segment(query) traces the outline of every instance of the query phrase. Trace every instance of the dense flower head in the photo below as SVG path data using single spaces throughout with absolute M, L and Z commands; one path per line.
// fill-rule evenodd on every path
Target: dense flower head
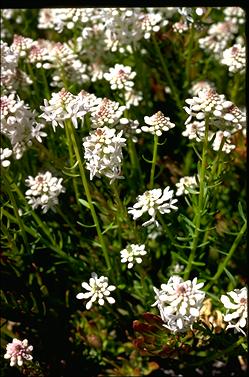
M 126 139 L 122 137 L 123 130 L 116 134 L 116 129 L 111 129 L 105 126 L 101 128 L 91 131 L 89 136 L 83 138 L 83 146 L 85 151 L 84 156 L 87 162 L 86 167 L 90 172 L 90 181 L 95 176 L 99 177 L 103 175 L 109 178 L 111 183 L 116 179 L 124 178 L 120 175 L 121 169 L 121 165 L 123 157 L 122 153 L 122 149 L 125 145 Z
M 143 93 L 140 91 L 138 91 L 138 92 L 132 89 L 133 90 L 127 91 L 125 91 L 124 96 L 125 103 L 126 105 L 126 109 L 130 109 L 131 106 L 139 106 L 140 103 L 143 99 Z
M 53 177 L 50 171 L 43 173 L 39 173 L 34 179 L 31 175 L 25 180 L 25 184 L 29 187 L 25 194 L 29 204 L 35 209 L 40 206 L 42 209 L 43 213 L 46 213 L 49 209 L 53 209 L 58 203 L 58 197 L 61 193 L 65 192 L 65 188 L 62 185 L 62 178 Z
M 239 44 L 236 44 L 231 47 L 223 51 L 222 56 L 221 63 L 228 66 L 229 73 L 230 72 L 235 73 L 237 72 L 244 73 L 246 64 L 246 51 L 245 46 L 243 46 Z
M 40 106 L 40 109 L 44 112 L 40 116 L 48 122 L 52 122 L 53 131 L 58 125 L 64 129 L 64 120 L 70 119 L 76 129 L 78 127 L 77 122 L 77 118 L 82 116 L 86 114 L 86 110 L 79 108 L 82 104 L 78 97 L 74 95 L 68 91 L 63 87 L 58 93 L 52 93 L 52 97 L 50 100 L 44 99 L 44 106 Z
M 178 22 L 175 22 L 172 26 L 173 31 L 178 33 L 181 34 L 189 29 L 188 23 L 182 20 Z
M 195 121 L 185 124 L 185 129 L 182 133 L 183 136 L 187 137 L 191 140 L 195 140 L 198 142 L 202 141 L 204 139 L 205 131 L 205 121 L 203 121 L 193 120 Z
M 160 136 L 162 135 L 162 131 L 167 131 L 172 128 L 175 127 L 175 124 L 171 122 L 169 117 L 165 117 L 163 113 L 159 110 L 158 112 L 151 116 L 152 117 L 147 116 L 143 117 L 146 124 L 150 126 L 151 127 L 145 126 L 141 126 L 142 131 L 151 133 L 155 135 Z
M 149 39 L 153 31 L 154 32 L 158 32 L 160 29 L 162 21 L 162 17 L 160 13 L 145 13 L 147 14 L 142 14 L 139 18 L 140 27 L 144 33 L 144 37 L 145 39 Z M 164 22 L 164 25 L 168 23 L 168 22 L 166 19 Z
M 142 132 L 139 124 L 138 120 L 134 120 L 126 118 L 121 118 L 119 122 L 116 126 L 116 129 L 119 130 L 123 130 L 124 137 L 127 139 L 130 137 L 135 144 L 138 140 L 138 139 L 136 135 L 140 134 Z
M 119 89 L 119 90 L 123 89 L 126 91 L 130 91 L 134 85 L 134 84 L 133 80 L 137 73 L 131 70 L 133 69 L 129 66 L 125 66 L 122 64 L 115 64 L 115 66 L 110 68 L 108 72 L 104 74 L 104 78 L 108 81 L 109 81 L 111 85 L 111 89 L 114 90 Z
M 219 22 L 211 25 L 209 29 L 208 30 L 208 35 L 205 37 L 199 39 L 199 44 L 201 48 L 208 51 L 213 53 L 216 58 L 220 57 L 223 51 L 227 46 L 228 42 L 230 42 L 236 33 L 237 33 L 238 29 L 237 25 L 233 23 L 230 21 L 227 21 L 223 22 Z
M 228 136 L 237 131 L 241 129 L 246 120 L 245 114 L 241 112 L 241 110 L 230 101 L 226 101 L 224 94 L 219 94 L 213 89 L 203 89 L 198 92 L 197 96 L 190 98 L 185 101 L 190 107 L 185 106 L 184 109 L 189 115 L 185 123 L 185 125 L 189 123 L 192 119 L 192 117 L 195 117 L 197 121 L 202 121 L 207 115 L 211 121 L 212 120 L 211 124 L 217 128 L 224 131 L 226 136 Z
M 12 343 L 8 343 L 6 347 L 6 352 L 4 356 L 5 359 L 10 359 L 10 366 L 16 366 L 14 365 L 22 366 L 25 360 L 30 361 L 34 358 L 31 354 L 33 347 L 32 345 L 28 345 L 28 341 L 29 340 L 25 339 L 21 341 L 15 338 L 12 341 Z
M 162 214 L 169 213 L 173 210 L 177 210 L 179 208 L 175 206 L 178 200 L 173 198 L 173 190 L 170 190 L 170 188 L 168 185 L 164 190 L 160 189 L 154 189 L 146 191 L 141 195 L 137 196 L 137 202 L 133 206 L 128 208 L 128 213 L 132 215 L 134 220 L 140 217 L 147 212 L 152 218 L 141 225 L 147 226 L 153 223 L 160 225 L 156 219 L 157 212 L 160 212 Z
M 39 40 L 34 42 L 28 53 L 27 59 L 30 63 L 35 64 L 36 67 L 39 68 L 43 67 L 44 64 L 49 60 L 50 56 L 50 52 L 46 46 L 41 42 Z
M 222 151 L 228 154 L 237 147 L 233 144 L 232 145 L 231 139 L 221 130 L 214 133 L 212 132 L 209 133 L 209 139 L 212 139 L 213 139 L 212 145 L 213 150 L 215 151 L 219 151 L 220 149 L 220 147 Z M 214 140 L 213 137 L 213 135 L 215 135 Z M 222 144 L 222 149 L 221 147 Z
M 84 282 L 81 284 L 83 288 L 88 291 L 85 293 L 78 293 L 76 296 L 77 299 L 91 299 L 86 303 L 86 308 L 87 310 L 91 309 L 92 306 L 95 301 L 97 301 L 99 305 L 103 306 L 106 300 L 108 303 L 113 304 L 115 303 L 115 299 L 109 295 L 109 294 L 117 288 L 113 285 L 109 285 L 108 281 L 108 277 L 102 276 L 98 277 L 98 275 L 94 272 L 91 273 L 91 279 L 90 277 L 89 283 Z
M 17 67 L 18 62 L 18 58 L 17 54 L 13 51 L 11 49 L 7 44 L 7 43 L 1 40 L 0 44 L 1 62 L 1 66 L 0 77 L 1 85 L 3 89 L 6 88 L 6 90 L 10 90 L 15 88 L 15 82 Z
M 44 128 L 44 124 L 38 123 L 36 122 L 35 117 L 36 114 L 30 110 L 29 106 L 24 103 L 14 92 L 8 96 L 2 96 L 0 100 L 1 124 L 1 133 L 7 137 L 10 141 L 13 148 L 13 155 L 15 159 L 19 159 L 22 157 L 25 150 L 32 145 L 32 141 L 35 137 L 40 143 L 42 140 L 41 138 L 48 135 L 42 130 Z
M 247 325 L 247 319 L 248 315 L 247 312 L 247 308 L 248 296 L 247 287 L 243 287 L 242 289 L 235 289 L 229 292 L 228 291 L 226 295 L 222 295 L 220 300 L 224 306 L 227 310 L 227 311 L 223 318 L 225 322 L 228 322 L 226 329 L 233 328 L 235 332 L 240 332 L 246 336 L 244 329 Z
M 10 164 L 9 158 L 12 154 L 12 150 L 8 148 L 0 148 L 0 162 L 3 167 L 8 167 Z
M 121 263 L 128 263 L 127 267 L 130 269 L 133 267 L 134 263 L 138 263 L 138 264 L 142 263 L 142 259 L 141 257 L 147 254 L 147 251 L 145 249 L 145 245 L 143 244 L 129 244 L 131 245 L 127 245 L 126 248 L 120 251 L 121 257 Z
M 103 98 L 97 105 L 90 110 L 91 115 L 90 120 L 91 118 L 91 126 L 94 128 L 110 125 L 114 126 L 119 120 L 122 116 L 123 112 L 126 108 L 125 106 L 120 106 L 119 102 L 112 101 L 107 98 Z
M 34 41 L 30 38 L 15 34 L 13 40 L 13 41 L 10 47 L 12 51 L 14 51 L 17 55 L 21 57 L 25 57 L 32 46 L 32 45 Z
M 176 194 L 176 196 L 178 196 L 189 193 L 189 189 L 194 189 L 199 186 L 198 185 L 196 176 L 186 176 L 179 179 L 181 180 L 177 183 L 176 184 L 177 189 Z
M 194 96 L 196 96 L 200 90 L 204 90 L 215 89 L 215 87 L 214 83 L 207 80 L 202 80 L 194 83 L 189 91 L 190 94 Z
M 225 17 L 225 21 L 228 21 L 233 23 L 234 24 L 244 24 L 245 22 L 245 12 L 243 8 L 239 7 L 225 7 L 224 12 L 223 10 Z
M 205 297 L 205 293 L 199 289 L 203 287 L 204 283 L 197 283 L 197 278 L 190 280 L 184 281 L 182 277 L 175 275 L 169 279 L 168 284 L 161 284 L 161 291 L 154 287 L 154 290 L 156 294 L 156 302 L 151 306 L 157 306 L 160 312 L 161 317 L 165 324 L 164 326 L 174 332 L 184 332 L 189 329 L 199 316 L 202 303 Z

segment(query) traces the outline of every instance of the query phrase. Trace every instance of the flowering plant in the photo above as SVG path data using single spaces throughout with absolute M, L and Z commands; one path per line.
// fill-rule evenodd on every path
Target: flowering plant
M 1 9 L 1 76 L 1 130 L 0 162 L 1 170 L 1 271 L 3 275 L 1 290 L 1 323 L 3 356 L 0 360 L 3 377 L 17 375 L 37 377 L 90 375 L 95 376 L 144 376 L 148 375 L 195 376 L 242 376 L 246 374 L 247 292 L 246 243 L 246 187 L 245 36 L 245 10 L 239 7 L 88 7 L 78 8 Z

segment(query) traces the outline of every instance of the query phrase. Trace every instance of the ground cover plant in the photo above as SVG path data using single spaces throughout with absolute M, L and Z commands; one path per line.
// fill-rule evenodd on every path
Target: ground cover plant
M 247 332 L 246 186 L 245 43 L 245 12 L 241 7 L 96 8 L 1 9 L 1 176 L 1 368 L 3 376 L 223 376 L 242 376 L 246 374 Z

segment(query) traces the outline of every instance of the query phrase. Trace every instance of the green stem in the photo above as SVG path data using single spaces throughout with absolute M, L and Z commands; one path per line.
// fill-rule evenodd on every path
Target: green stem
M 131 139 L 129 139 L 127 140 L 128 146 L 128 150 L 130 157 L 133 170 L 136 171 L 140 179 L 142 179 L 142 173 L 139 161 L 134 143 Z
M 198 244 L 200 232 L 201 219 L 202 217 L 203 210 L 204 194 L 205 182 L 204 177 L 205 179 L 206 162 L 208 142 L 208 121 L 206 118 L 205 131 L 205 135 L 203 144 L 202 155 L 201 165 L 200 178 L 200 188 L 198 204 L 196 211 L 196 213 L 194 219 L 195 231 L 193 236 L 193 240 L 187 266 L 185 270 L 184 277 L 185 281 L 186 280 L 190 277 L 189 276 L 195 256 L 196 251 Z
M 43 67 L 41 68 L 43 81 L 44 85 L 45 93 L 45 97 L 47 100 L 51 97 L 50 95 L 50 91 L 47 79 L 45 72 L 45 70 Z
M 167 61 L 165 55 L 163 58 L 161 51 L 154 33 L 152 35 L 152 39 L 159 58 L 165 75 L 170 87 L 172 94 L 174 97 L 176 102 L 179 109 L 182 109 L 182 104 L 178 95 L 178 93 L 170 74 L 167 65 Z
M 76 141 L 74 128 L 70 121 L 70 124 L 65 124 L 66 127 L 69 126 L 69 130 L 71 137 L 72 142 L 76 158 L 78 162 L 79 169 L 82 182 L 85 192 L 89 206 L 99 239 L 102 249 L 107 267 L 108 270 L 111 270 L 111 265 L 109 257 L 108 252 L 100 227 L 98 219 L 92 200 L 88 183 L 85 172 L 84 166 L 82 162 L 77 143 Z
M 70 132 L 70 120 L 66 120 L 68 121 L 65 121 L 65 129 L 68 146 L 69 156 L 71 168 L 74 166 L 74 162 L 73 149 L 71 137 Z M 77 203 L 80 209 L 81 207 L 79 200 L 80 196 L 79 197 L 79 192 L 78 188 L 77 181 L 76 177 L 72 177 L 73 179 L 73 185 Z
M 234 241 L 227 255 L 221 263 L 220 263 L 216 273 L 215 274 L 212 278 L 212 279 L 207 285 L 204 290 L 208 290 L 215 282 L 220 277 L 227 265 L 237 248 L 237 247 L 241 240 L 247 228 L 247 222 L 245 222 L 242 227 L 240 231 Z
M 153 189 L 154 181 L 155 168 L 157 157 L 158 138 L 158 137 L 155 133 L 154 138 L 153 155 L 151 170 L 150 174 L 150 178 L 149 189 Z
M 163 228 L 164 229 L 167 236 L 168 236 L 172 243 L 175 243 L 175 241 L 174 237 L 171 232 L 169 228 L 164 221 L 163 217 L 159 212 L 157 215 Z
M 3 178 L 7 189 L 7 193 L 11 201 L 13 208 L 18 224 L 20 228 L 21 233 L 24 243 L 25 246 L 30 252 L 30 248 L 27 240 L 27 236 L 25 230 L 24 225 L 20 216 L 19 213 L 15 198 L 12 191 L 11 182 L 8 176 L 9 175 L 3 175 Z
M 187 56 L 186 67 L 186 78 L 185 87 L 188 89 L 190 81 L 190 77 L 191 63 L 191 58 L 193 55 L 192 53 L 193 51 L 194 32 L 194 28 L 193 25 L 191 25 L 190 38 L 189 37 L 188 48 Z
M 38 227 L 42 229 L 45 234 L 46 234 L 52 244 L 56 247 L 57 247 L 56 242 L 51 235 L 50 232 L 43 223 L 39 217 L 34 211 L 35 210 L 30 210 L 30 208 L 30 207 L 27 202 L 25 197 L 19 188 L 13 180 L 11 184 L 13 185 L 14 189 L 20 198 L 25 204 L 25 206 L 28 210 L 29 209 L 32 216 L 36 223 L 37 223 Z M 12 178 L 8 177 L 9 180 Z

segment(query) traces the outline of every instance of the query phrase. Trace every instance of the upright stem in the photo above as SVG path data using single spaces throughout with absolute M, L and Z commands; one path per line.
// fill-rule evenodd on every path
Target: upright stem
M 65 121 L 65 126 L 66 136 L 68 144 L 69 155 L 70 163 L 71 167 L 74 166 L 73 150 L 71 138 L 70 131 L 70 127 L 68 127 L 70 120 L 66 120 L 68 121 Z M 79 208 L 81 208 L 79 202 L 79 193 L 77 183 L 77 181 L 75 177 L 73 177 L 73 185 L 76 198 L 77 203 L 79 206 Z
M 202 153 L 201 167 L 200 176 L 200 188 L 198 204 L 196 211 L 196 213 L 194 219 L 195 230 L 192 244 L 187 266 L 185 270 L 184 277 L 185 281 L 186 280 L 190 277 L 189 276 L 195 256 L 196 251 L 198 244 L 200 232 L 201 219 L 203 210 L 204 195 L 205 181 L 206 159 L 207 154 L 208 138 L 208 121 L 206 118 L 205 130 L 205 134 Z
M 167 65 L 167 61 L 165 56 L 163 57 L 159 46 L 154 34 L 152 34 L 152 39 L 156 50 L 162 66 L 164 73 L 169 84 L 171 90 L 176 102 L 179 109 L 182 109 L 182 104 L 178 95 L 177 89 L 176 88 L 171 78 Z
M 152 189 L 153 189 L 154 181 L 155 168 L 157 157 L 157 151 L 158 141 L 158 137 L 155 133 L 154 138 L 153 154 L 151 170 L 150 175 L 150 179 L 149 188 Z
M 85 192 L 89 206 L 92 216 L 96 229 L 102 249 L 108 270 L 111 270 L 111 265 L 109 257 L 108 252 L 100 227 L 98 219 L 92 200 L 90 192 L 88 183 L 85 172 L 84 166 L 82 162 L 77 143 L 75 136 L 75 133 L 74 128 L 70 122 L 64 126 L 68 126 L 76 158 L 78 162 L 79 169 L 82 182 Z
M 224 259 L 219 265 L 217 271 L 205 288 L 205 290 L 208 290 L 215 282 L 220 277 L 234 253 L 237 248 L 237 247 L 247 228 L 247 222 L 245 222 L 242 227 L 240 231 L 234 241 L 227 255 Z
M 190 38 L 188 44 L 187 60 L 186 63 L 186 80 L 185 85 L 187 89 L 188 89 L 190 81 L 191 62 L 192 51 L 193 47 L 194 35 L 194 29 L 193 25 L 191 25 Z
M 25 247 L 29 250 L 29 245 L 27 240 L 27 236 L 25 230 L 21 217 L 20 217 L 18 209 L 15 198 L 13 194 L 10 181 L 8 175 L 3 175 L 3 176 L 7 190 L 7 194 L 8 194 L 12 204 L 16 219 L 20 228 L 21 233 L 24 243 Z

